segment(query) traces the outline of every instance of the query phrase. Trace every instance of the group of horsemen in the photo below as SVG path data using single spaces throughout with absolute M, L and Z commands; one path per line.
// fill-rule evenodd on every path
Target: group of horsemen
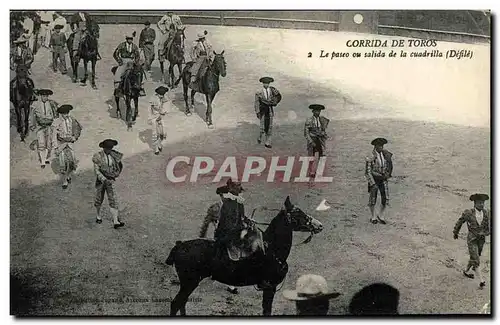
M 134 42 L 135 33 L 125 36 L 126 40 L 118 45 L 112 56 L 118 64 L 114 78 L 115 88 L 119 88 L 122 79 L 126 72 L 136 64 L 149 71 L 154 58 L 154 46 L 156 35 L 155 30 L 150 27 L 150 22 L 146 22 L 145 27 L 141 32 L 138 47 Z M 88 37 L 93 37 L 98 40 L 98 29 L 88 14 L 83 12 L 78 12 L 71 17 L 70 24 L 73 36 L 72 53 L 71 58 L 77 65 L 80 58 L 79 52 L 81 43 Z M 160 32 L 158 43 L 158 56 L 163 72 L 163 63 L 168 57 L 176 32 L 184 27 L 181 20 L 174 12 L 169 12 L 158 21 L 157 26 Z M 196 82 L 198 76 L 203 73 L 199 70 L 205 63 L 214 58 L 211 44 L 207 41 L 206 32 L 198 34 L 191 51 L 191 57 L 194 63 L 190 69 L 192 83 Z M 68 35 L 59 31 L 67 29 L 63 24 L 64 21 L 54 25 L 49 33 L 50 41 L 47 42 L 54 55 L 53 68 L 56 72 L 59 57 L 62 68 L 62 72 L 66 73 L 64 56 L 67 51 L 65 47 Z M 28 47 L 29 34 L 25 32 L 17 39 L 13 41 L 14 46 L 11 50 L 11 70 L 17 71 L 18 65 L 23 65 L 30 69 L 34 59 L 33 51 Z M 56 13 L 53 18 L 60 19 L 65 19 L 60 15 Z M 141 86 L 141 97 L 146 94 Z M 102 58 L 97 50 L 97 60 Z

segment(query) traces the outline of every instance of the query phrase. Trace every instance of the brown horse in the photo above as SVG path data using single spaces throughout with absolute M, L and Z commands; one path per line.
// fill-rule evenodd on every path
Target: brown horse
M 10 101 L 13 105 L 16 113 L 17 131 L 20 135 L 22 143 L 24 141 L 29 132 L 29 121 L 30 109 L 32 102 L 36 100 L 34 83 L 28 75 L 28 67 L 22 64 L 19 64 L 16 69 L 16 76 L 10 83 Z
M 164 77 L 166 85 L 169 87 L 175 88 L 174 81 L 175 74 L 174 73 L 174 66 L 177 66 L 180 76 L 182 73 L 182 65 L 184 62 L 184 46 L 185 36 L 184 32 L 185 28 L 176 30 L 169 50 L 167 47 L 168 42 L 165 42 L 164 47 L 164 53 L 166 53 L 166 57 L 169 62 L 168 79 Z

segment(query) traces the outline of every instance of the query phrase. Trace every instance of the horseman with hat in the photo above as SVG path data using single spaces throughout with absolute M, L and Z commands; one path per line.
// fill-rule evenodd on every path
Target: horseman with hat
M 77 164 L 76 158 L 74 152 L 74 144 L 80 137 L 82 129 L 81 124 L 73 117 L 69 115 L 70 111 L 73 109 L 73 105 L 61 105 L 57 110 L 59 117 L 54 122 L 53 142 L 56 146 L 55 152 L 59 159 L 59 172 L 62 178 L 62 188 L 66 189 L 71 182 L 72 178 L 72 173 L 76 170 Z
M 27 45 L 29 40 L 29 36 L 24 32 L 17 40 L 13 41 L 14 45 L 11 49 L 10 58 L 10 70 L 16 71 L 18 66 L 22 65 L 29 69 L 30 69 L 33 62 L 34 58 L 33 54 L 31 50 Z
M 49 99 L 49 96 L 53 94 L 53 91 L 49 89 L 39 89 L 38 94 L 41 98 L 41 100 L 32 103 L 30 123 L 30 127 L 32 131 L 36 131 L 36 139 L 30 147 L 37 150 L 39 160 L 42 170 L 46 165 L 50 164 L 50 158 L 53 147 L 55 143 L 53 143 L 53 121 L 59 117 L 58 108 L 58 104 L 54 101 Z
M 131 35 L 126 35 L 126 41 L 119 44 L 115 50 L 113 56 L 116 61 L 119 65 L 115 72 L 114 83 L 115 89 L 119 89 L 121 83 L 126 71 L 132 68 L 134 64 L 139 64 L 140 60 L 140 54 L 139 49 L 136 44 L 133 43 L 133 40 L 136 34 L 135 30 Z M 141 84 L 140 96 L 144 96 L 145 92 Z
M 94 204 L 97 210 L 96 223 L 101 224 L 102 222 L 102 217 L 100 213 L 105 194 L 107 193 L 110 210 L 113 218 L 114 228 L 116 229 L 124 226 L 124 223 L 119 220 L 118 215 L 118 204 L 116 196 L 116 187 L 115 182 L 123 170 L 123 164 L 122 162 L 123 154 L 113 149 L 119 143 L 115 140 L 111 139 L 107 139 L 98 144 L 102 150 L 95 154 L 93 156 L 92 160 L 94 164 L 94 169 L 96 176 L 95 188 L 96 188 Z
M 319 158 L 325 156 L 326 150 L 326 140 L 329 138 L 326 132 L 330 120 L 325 117 L 320 115 L 321 111 L 325 109 L 325 106 L 320 104 L 313 104 L 308 107 L 312 110 L 313 115 L 306 120 L 304 127 L 304 135 L 306 139 L 307 152 L 309 157 L 315 157 L 315 154 L 318 153 Z M 315 169 L 312 169 L 312 161 L 309 169 L 311 177 L 315 177 Z
M 151 65 L 154 60 L 155 56 L 154 48 L 154 44 L 156 37 L 156 33 L 154 29 L 150 27 L 150 23 L 148 20 L 145 24 L 145 28 L 141 31 L 139 39 L 139 49 L 143 51 L 144 57 L 145 62 L 144 67 L 146 71 L 151 71 Z
M 181 20 L 179 16 L 174 14 L 172 11 L 168 11 L 166 15 L 165 15 L 158 21 L 157 26 L 160 32 L 158 43 L 158 53 L 162 74 L 164 69 L 163 64 L 168 55 L 169 50 L 176 32 L 178 29 L 182 29 L 183 25 Z M 165 43 L 167 43 L 167 48 L 164 52 L 165 47 Z
M 467 266 L 463 273 L 468 278 L 474 278 L 474 274 L 470 274 L 468 273 L 471 268 L 479 279 L 481 288 L 485 287 L 485 281 L 483 280 L 482 273 L 479 269 L 480 262 L 480 258 L 485 242 L 485 236 L 489 236 L 491 232 L 491 226 L 490 211 L 484 208 L 484 204 L 490 197 L 486 194 L 474 194 L 470 196 L 470 201 L 474 201 L 474 208 L 465 210 L 457 221 L 453 230 L 453 235 L 454 239 L 458 239 L 458 235 L 463 224 L 467 222 L 468 229 L 467 242 L 470 258 Z
M 212 46 L 206 39 L 207 30 L 202 33 L 198 33 L 198 38 L 194 43 L 191 53 L 191 57 L 194 63 L 190 70 L 191 74 L 191 84 L 195 83 L 199 76 L 203 75 L 204 71 L 213 59 L 214 57 L 214 53 L 212 49 Z M 205 68 L 201 69 L 202 65 Z
M 393 165 L 392 156 L 394 155 L 383 147 L 389 142 L 383 138 L 376 138 L 371 143 L 374 147 L 372 153 L 366 158 L 365 167 L 365 177 L 368 182 L 369 202 L 369 206 L 371 214 L 370 222 L 376 225 L 379 221 L 382 224 L 386 224 L 383 214 L 389 202 L 389 196 L 388 179 L 392 177 Z M 375 207 L 377 199 L 377 194 L 380 190 L 381 198 L 381 206 L 379 214 L 375 217 Z
M 274 87 L 270 86 L 270 82 L 274 82 L 274 79 L 270 77 L 263 77 L 258 80 L 263 84 L 263 88 L 258 91 L 255 95 L 254 107 L 257 117 L 260 121 L 260 132 L 259 137 L 257 141 L 260 144 L 264 135 L 266 136 L 265 143 L 265 147 L 271 148 L 271 139 L 273 123 L 274 113 L 274 107 L 281 101 L 282 97 L 279 91 Z

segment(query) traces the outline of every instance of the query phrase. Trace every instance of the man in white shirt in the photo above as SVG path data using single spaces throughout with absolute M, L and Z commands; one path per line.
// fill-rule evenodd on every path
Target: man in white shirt
M 474 202 L 474 208 L 472 209 L 465 210 L 455 225 L 453 232 L 454 239 L 458 239 L 459 232 L 463 223 L 467 223 L 468 229 L 467 242 L 470 258 L 467 266 L 463 273 L 468 278 L 474 278 L 474 274 L 470 274 L 468 273 L 471 268 L 479 279 L 481 288 L 485 287 L 485 282 L 479 269 L 480 258 L 485 241 L 485 236 L 490 235 L 491 231 L 490 214 L 488 210 L 484 208 L 484 202 L 490 198 L 487 194 L 475 194 L 470 196 L 470 200 Z

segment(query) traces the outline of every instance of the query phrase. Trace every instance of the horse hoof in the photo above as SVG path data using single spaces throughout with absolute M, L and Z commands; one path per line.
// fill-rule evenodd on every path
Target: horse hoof
M 92 88 L 96 90 L 99 88 L 94 84 L 93 86 L 92 84 Z
M 214 129 L 214 125 L 212 124 L 208 124 L 208 128 L 210 129 Z

